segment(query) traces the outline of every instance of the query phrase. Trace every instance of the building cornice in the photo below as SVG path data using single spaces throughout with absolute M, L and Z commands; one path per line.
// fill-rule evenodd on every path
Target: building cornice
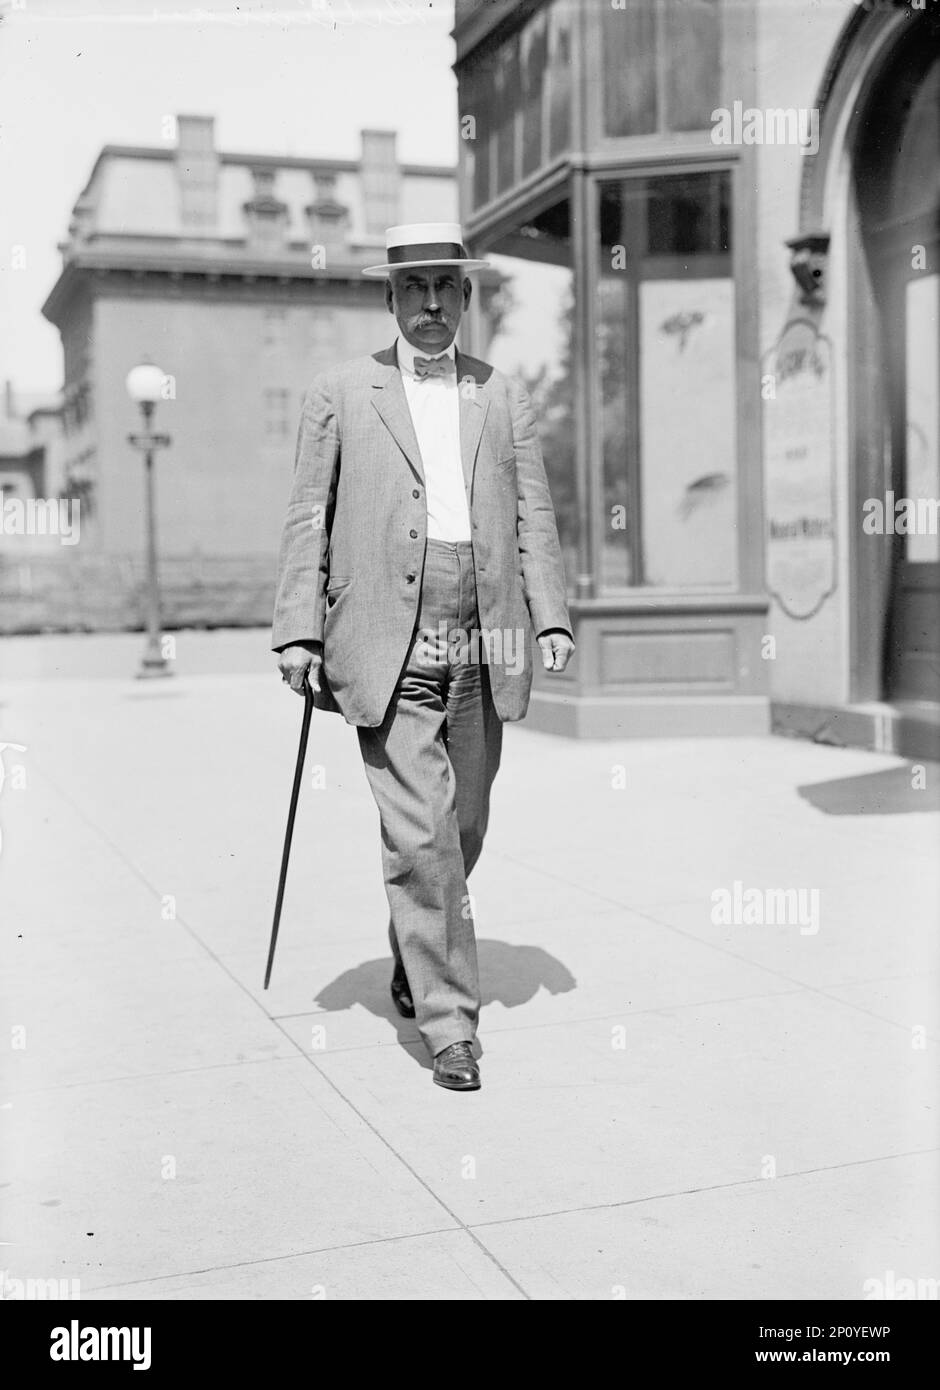
M 325 269 L 311 269 L 308 260 L 249 256 L 226 258 L 215 255 L 210 260 L 197 257 L 83 252 L 69 260 L 40 309 L 43 316 L 61 330 L 76 295 L 82 293 L 92 298 L 103 293 L 131 293 L 165 298 L 188 290 L 194 294 L 227 293 L 259 286 L 284 292 L 304 286 L 312 289 L 315 285 L 343 287 L 345 297 L 353 287 L 365 296 L 379 300 L 381 283 L 362 276 L 360 263 L 338 263 Z

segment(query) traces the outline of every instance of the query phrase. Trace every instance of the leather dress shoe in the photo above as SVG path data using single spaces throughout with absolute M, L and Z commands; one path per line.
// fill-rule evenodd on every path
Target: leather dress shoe
M 390 989 L 392 999 L 397 1010 L 402 1017 L 410 1019 L 415 1018 L 415 1009 L 409 985 L 405 974 L 396 970 L 393 976 Z
M 462 1041 L 448 1046 L 434 1057 L 433 1070 L 433 1079 L 436 1084 L 452 1090 L 475 1090 L 480 1088 L 481 1083 L 479 1067 L 473 1057 L 471 1043 Z

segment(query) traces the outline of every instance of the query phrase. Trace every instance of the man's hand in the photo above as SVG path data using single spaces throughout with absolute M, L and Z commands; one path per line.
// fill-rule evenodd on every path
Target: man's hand
M 575 644 L 568 634 L 560 631 L 552 631 L 538 636 L 537 640 L 542 653 L 543 663 L 546 670 L 557 672 L 564 671 L 575 648 Z
M 320 642 L 306 642 L 285 647 L 278 655 L 278 666 L 284 682 L 289 684 L 294 692 L 303 696 L 305 681 L 309 673 L 309 681 L 313 691 L 318 694 L 320 688 L 318 676 L 322 661 L 323 648 Z

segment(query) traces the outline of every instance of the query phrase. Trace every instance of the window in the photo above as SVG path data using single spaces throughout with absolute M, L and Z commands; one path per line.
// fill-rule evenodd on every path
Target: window
M 266 167 L 253 169 L 254 190 L 252 198 L 242 205 L 247 224 L 248 239 L 251 244 L 265 251 L 274 251 L 285 243 L 288 227 L 288 206 L 275 196 L 275 170 Z
M 286 327 L 287 317 L 286 310 L 279 308 L 269 308 L 264 311 L 263 338 L 263 343 L 266 350 L 274 352 L 284 349 L 286 342 Z
M 603 77 L 603 127 L 605 135 L 615 137 L 646 135 L 659 132 L 709 129 L 712 111 L 720 105 L 722 84 L 722 27 L 721 0 L 620 0 L 600 6 Z
M 336 316 L 333 311 L 318 306 L 313 308 L 309 324 L 309 359 L 311 367 L 318 369 L 332 361 L 342 360 L 345 347 L 339 336 Z
M 549 11 L 549 61 L 548 83 L 549 137 L 548 156 L 552 158 L 570 148 L 571 128 L 572 85 L 571 78 L 571 33 L 572 19 L 571 8 L 563 3 L 555 3 Z
M 576 576 L 577 516 L 575 460 L 576 448 L 572 331 L 573 323 L 573 278 L 571 252 L 569 205 L 566 197 L 533 216 L 517 229 L 486 245 L 484 254 L 503 279 L 497 289 L 481 286 L 482 317 L 489 341 L 480 355 L 525 385 L 532 399 L 570 585 Z
M 462 137 L 461 146 L 463 177 L 476 209 L 542 167 L 570 146 L 571 103 L 571 35 L 572 17 L 570 0 L 556 0 L 539 8 L 514 33 L 471 54 L 459 71 L 459 112 L 464 131 L 467 117 L 473 117 L 473 138 Z
M 269 442 L 286 439 L 290 429 L 289 411 L 291 393 L 286 388 L 265 388 L 264 393 L 264 434 Z
M 599 247 L 598 340 L 604 507 L 600 583 L 607 590 L 633 586 L 686 587 L 731 586 L 737 582 L 734 290 L 730 237 L 730 174 L 718 172 L 602 180 L 598 185 Z
M 479 207 L 490 199 L 490 180 L 489 127 L 491 94 L 489 83 L 490 74 L 488 62 L 478 61 L 475 57 L 461 74 L 459 81 L 459 109 L 461 134 L 460 153 L 463 176 L 472 206 Z
M 505 42 L 498 52 L 495 69 L 494 102 L 496 150 L 496 192 L 500 193 L 511 187 L 517 178 L 516 139 L 516 118 L 520 102 L 519 41 L 517 35 Z
M 544 119 L 543 101 L 548 50 L 548 11 L 541 11 L 526 28 L 521 36 L 522 122 L 522 175 L 526 176 L 539 168 L 542 162 L 542 146 Z
M 602 35 L 604 114 L 604 129 L 606 134 L 614 136 L 648 134 L 657 129 L 656 92 L 656 76 L 652 59 L 656 48 L 656 18 L 653 5 L 647 0 L 638 5 L 629 0 L 623 9 L 614 9 L 612 5 L 602 6 Z

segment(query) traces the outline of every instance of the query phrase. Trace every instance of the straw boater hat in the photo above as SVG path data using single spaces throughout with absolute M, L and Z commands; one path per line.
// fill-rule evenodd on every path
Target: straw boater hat
M 386 248 L 387 260 L 385 264 L 365 268 L 362 273 L 367 276 L 377 278 L 387 276 L 391 271 L 428 266 L 460 266 L 465 272 L 485 267 L 489 262 L 470 258 L 463 244 L 461 226 L 456 223 L 423 223 L 393 226 L 386 231 Z

